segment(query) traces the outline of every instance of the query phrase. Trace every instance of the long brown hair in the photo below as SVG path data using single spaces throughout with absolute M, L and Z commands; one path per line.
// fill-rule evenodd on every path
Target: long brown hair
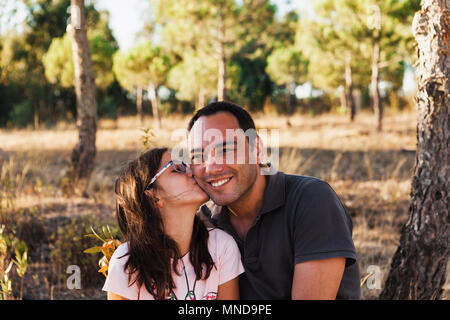
M 144 285 L 147 290 L 156 299 L 165 299 L 168 292 L 172 291 L 175 287 L 172 275 L 172 269 L 178 276 L 177 265 L 181 258 L 179 249 L 175 241 L 164 233 L 164 228 L 160 210 L 156 205 L 157 199 L 144 193 L 144 189 L 149 183 L 159 168 L 163 154 L 169 150 L 166 148 L 155 148 L 146 152 L 123 168 L 115 183 L 116 205 L 116 211 L 119 227 L 126 241 L 128 241 L 129 250 L 127 254 L 121 257 L 129 256 L 124 268 L 129 274 L 128 281 L 129 287 L 136 282 L 140 288 Z M 196 214 L 194 224 L 192 238 L 190 246 L 190 261 L 194 268 L 197 279 L 204 279 L 208 278 L 213 267 L 214 263 L 208 249 L 208 240 L 209 234 L 206 227 Z M 131 283 L 131 276 L 136 272 L 136 279 Z M 157 188 L 155 182 L 148 189 Z M 206 272 L 203 272 L 203 265 L 206 265 Z

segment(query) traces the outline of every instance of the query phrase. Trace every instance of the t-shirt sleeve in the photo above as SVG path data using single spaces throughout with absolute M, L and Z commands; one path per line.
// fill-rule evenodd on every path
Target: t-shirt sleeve
M 352 223 L 351 218 L 333 189 L 325 182 L 321 180 L 317 180 L 312 182 L 306 186 L 299 199 L 294 219 L 294 237 L 295 263 L 331 258 L 342 257 L 346 257 L 346 266 L 353 264 L 357 258 L 356 252 L 352 238 Z
M 219 258 L 219 267 L 218 265 L 219 273 L 219 285 L 220 285 L 235 278 L 245 271 L 241 261 L 241 257 L 240 252 L 236 243 L 232 237 L 224 232 L 220 230 L 220 237 L 218 237 L 218 240 L 221 245 L 221 252 Z
M 128 273 L 123 269 L 128 259 L 128 255 L 124 256 L 128 251 L 127 243 L 123 243 L 115 251 L 112 256 L 109 263 L 107 277 L 104 285 L 102 289 L 104 291 L 111 292 L 118 295 L 131 300 L 138 300 L 138 290 L 135 282 L 132 286 L 128 286 Z

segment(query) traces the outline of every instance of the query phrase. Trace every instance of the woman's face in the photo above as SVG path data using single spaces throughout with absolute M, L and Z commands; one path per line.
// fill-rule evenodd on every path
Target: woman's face
M 192 175 L 190 168 L 186 168 L 186 172 L 176 172 L 172 166 L 170 166 L 155 180 L 156 188 L 157 186 L 156 196 L 165 204 L 170 204 L 171 206 L 180 205 L 187 205 L 191 204 L 198 207 L 202 204 L 209 200 L 209 196 L 199 187 Z M 164 152 L 160 165 L 157 171 L 158 172 L 171 161 L 171 156 L 170 152 Z

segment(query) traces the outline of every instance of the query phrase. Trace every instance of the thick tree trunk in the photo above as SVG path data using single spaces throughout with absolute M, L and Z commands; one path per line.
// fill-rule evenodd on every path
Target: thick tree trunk
M 96 153 L 96 115 L 97 111 L 96 100 L 95 76 L 93 71 L 87 35 L 87 27 L 85 17 L 84 0 L 71 0 L 71 25 L 67 28 L 72 37 L 72 48 L 75 79 L 75 89 L 77 101 L 77 125 L 79 132 L 79 140 L 72 152 L 71 161 L 68 172 L 68 176 L 70 180 L 69 188 L 68 192 L 78 194 L 86 195 L 86 191 L 90 177 L 94 168 L 94 161 Z
M 159 110 L 159 105 L 158 100 L 156 87 L 154 85 L 150 85 L 149 88 L 149 93 L 152 106 L 152 108 L 153 116 L 156 121 L 156 125 L 158 130 L 161 129 L 161 118 Z
M 382 131 L 383 108 L 379 88 L 379 69 L 380 49 L 380 45 L 378 41 L 375 41 L 373 48 L 372 64 L 371 87 L 371 94 L 374 112 L 376 116 L 377 122 L 377 130 Z
M 353 94 L 353 89 L 352 72 L 351 65 L 352 59 L 352 55 L 350 51 L 346 51 L 345 62 L 345 72 L 346 94 L 346 101 L 347 99 L 346 105 L 349 110 L 350 116 L 350 121 L 354 121 L 356 112 L 355 104 Z
M 219 41 L 219 48 L 218 71 L 218 101 L 222 101 L 226 99 L 226 67 L 225 44 L 225 29 L 224 18 L 221 12 L 219 15 L 219 25 L 218 29 Z
M 422 8 L 415 16 L 413 24 L 413 31 L 418 44 L 419 65 L 417 69 L 418 75 L 418 92 L 416 98 L 418 113 L 417 138 L 418 138 L 416 159 L 409 212 L 409 219 L 401 231 L 400 244 L 393 258 L 390 271 L 383 290 L 380 295 L 380 299 L 439 299 L 442 293 L 446 275 L 446 267 L 450 253 L 449 229 L 450 187 L 450 83 L 449 79 L 450 69 L 448 62 L 450 58 L 450 17 L 445 0 L 423 0 L 421 4 Z

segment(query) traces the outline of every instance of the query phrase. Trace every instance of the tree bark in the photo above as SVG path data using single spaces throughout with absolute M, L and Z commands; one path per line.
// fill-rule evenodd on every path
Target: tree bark
M 345 73 L 346 93 L 347 91 L 346 98 L 347 102 L 346 105 L 349 109 L 350 113 L 350 121 L 354 121 L 356 112 L 355 104 L 353 96 L 353 89 L 352 72 L 351 65 L 352 59 L 352 55 L 350 51 L 346 51 L 345 62 Z
M 87 28 L 85 16 L 84 0 L 71 0 L 71 25 L 68 26 L 68 31 L 72 37 L 72 48 L 75 79 L 75 88 L 77 104 L 77 125 L 79 133 L 79 140 L 72 152 L 71 161 L 67 175 L 70 181 L 67 192 L 85 196 L 90 177 L 94 168 L 94 161 L 96 154 L 96 115 L 97 111 L 95 77 L 92 66 L 90 51 L 87 36 Z
M 346 96 L 346 94 L 345 89 L 343 89 L 340 94 L 340 101 L 341 107 L 345 112 L 346 116 L 348 112 L 348 110 Z
M 380 299 L 439 299 L 442 295 L 446 274 L 446 268 L 450 252 L 449 212 L 450 204 L 450 84 L 449 80 L 450 66 L 448 62 L 450 42 L 450 15 L 445 0 L 422 0 L 421 9 L 414 17 L 413 32 L 418 44 L 419 65 L 417 69 L 418 75 L 418 92 L 416 98 L 418 113 L 417 138 L 417 150 L 408 220 L 402 229 L 399 247 L 393 257 L 390 272 L 380 295 Z
M 152 108 L 153 116 L 156 121 L 157 128 L 158 130 L 161 129 L 161 118 L 159 110 L 159 106 L 157 92 L 156 88 L 154 85 L 150 85 L 149 88 L 149 93 L 152 106 Z
M 138 87 L 137 90 L 136 104 L 137 110 L 137 116 L 139 124 L 142 125 L 143 123 L 144 116 L 143 111 L 143 89 L 142 87 Z
M 200 109 L 205 106 L 206 96 L 206 91 L 202 88 L 200 88 L 197 96 L 196 103 L 196 107 L 195 105 L 196 110 Z
M 286 125 L 289 127 L 291 127 L 290 118 L 291 117 L 293 113 L 293 109 L 291 99 L 291 94 L 292 84 L 290 83 L 286 83 L 285 86 L 286 94 L 285 99 L 286 97 L 286 109 L 287 113 L 286 120 Z
M 380 45 L 378 41 L 375 41 L 373 48 L 372 63 L 371 87 L 371 94 L 372 98 L 373 108 L 377 121 L 377 129 L 380 133 L 382 130 L 383 108 L 379 88 L 379 69 L 380 49 Z

